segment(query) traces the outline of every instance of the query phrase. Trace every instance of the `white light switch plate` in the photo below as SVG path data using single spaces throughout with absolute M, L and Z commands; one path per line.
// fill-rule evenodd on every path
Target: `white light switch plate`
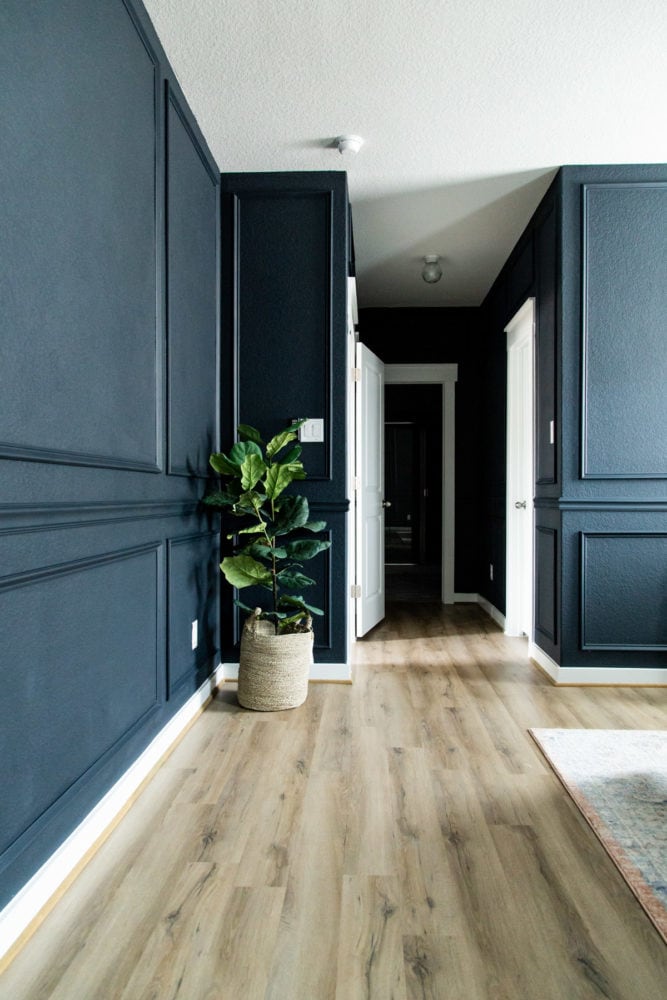
M 191 645 L 192 651 L 196 649 L 198 645 L 198 620 L 194 620 L 191 624 Z
M 321 418 L 312 418 L 307 420 L 305 424 L 298 431 L 299 441 L 306 443 L 313 443 L 324 442 L 324 420 Z

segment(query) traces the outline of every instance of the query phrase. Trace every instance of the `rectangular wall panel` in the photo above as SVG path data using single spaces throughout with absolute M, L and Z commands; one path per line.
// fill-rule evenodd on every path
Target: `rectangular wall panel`
M 667 425 L 667 357 L 665 323 L 667 312 L 667 184 L 649 183 L 583 184 L 584 238 L 583 280 L 583 476 L 591 478 L 667 478 L 667 451 L 664 430 Z
M 4 851 L 52 806 L 157 705 L 160 694 L 158 667 L 160 609 L 162 589 L 161 546 L 154 544 L 41 569 L 29 574 L 3 578 L 0 585 L 0 691 L 0 754 L 5 774 L 14 776 L 12 782 L 5 782 L 0 820 L 0 853 Z
M 215 532 L 207 532 L 170 539 L 168 547 L 168 620 L 168 689 L 170 696 L 190 678 L 194 688 L 206 678 L 208 665 L 216 650 L 220 568 L 219 535 Z M 197 647 L 192 649 L 192 624 L 197 621 Z
M 86 0 L 31 5 L 10 0 L 0 6 L 0 112 L 4 133 L 0 214 L 3 265 L 0 286 L 0 313 L 3 318 L 2 364 L 0 368 L 0 457 L 155 471 L 160 464 L 158 425 L 161 359 L 157 325 L 156 179 L 157 109 L 157 74 L 155 58 L 123 3 L 110 0 L 92 5 Z
M 581 533 L 581 633 L 583 650 L 667 650 L 667 533 L 587 533 Z
M 557 451 L 555 438 L 557 427 L 557 359 L 556 336 L 556 287 L 557 276 L 556 209 L 552 208 L 537 232 L 538 280 L 536 336 L 536 421 L 535 436 L 536 484 L 541 485 L 555 484 L 557 480 Z M 553 422 L 553 436 L 550 430 Z
M 209 453 L 218 450 L 218 396 L 219 368 L 217 351 L 219 270 L 217 252 L 219 237 L 218 205 L 219 175 L 189 125 L 176 96 L 169 90 L 167 97 L 167 255 L 168 421 L 168 474 L 207 476 Z
M 239 421 L 257 426 L 266 434 L 274 433 L 297 417 L 324 418 L 325 442 L 306 444 L 303 457 L 310 480 L 331 478 L 331 380 L 332 328 L 332 197 L 330 191 L 283 191 L 242 192 L 237 203 L 238 297 L 241 335 L 238 345 L 240 398 Z
M 557 570 L 558 532 L 552 528 L 537 526 L 535 534 L 535 588 L 535 627 L 537 631 L 550 640 L 553 644 L 557 644 Z

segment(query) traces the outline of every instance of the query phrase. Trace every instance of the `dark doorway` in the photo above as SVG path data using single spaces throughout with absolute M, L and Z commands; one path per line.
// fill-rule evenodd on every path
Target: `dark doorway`
M 442 486 L 441 472 L 442 454 L 442 389 L 440 385 L 392 385 L 385 386 L 385 496 L 391 505 L 385 509 L 385 539 L 386 593 L 389 600 L 423 601 L 439 600 L 441 577 Z

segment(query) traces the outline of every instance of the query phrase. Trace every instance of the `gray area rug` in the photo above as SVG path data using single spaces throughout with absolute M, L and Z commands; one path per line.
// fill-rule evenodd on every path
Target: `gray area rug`
M 552 767 L 615 863 L 659 932 L 667 943 L 667 731 L 543 729 L 531 729 L 530 732 Z

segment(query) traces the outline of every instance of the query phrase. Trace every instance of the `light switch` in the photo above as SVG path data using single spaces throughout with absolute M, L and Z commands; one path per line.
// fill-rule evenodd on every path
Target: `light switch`
M 193 620 L 191 623 L 191 645 L 192 651 L 196 649 L 198 645 L 198 620 Z
M 324 442 L 324 420 L 321 418 L 309 418 L 299 430 L 298 433 L 299 440 L 304 443 L 315 443 Z

